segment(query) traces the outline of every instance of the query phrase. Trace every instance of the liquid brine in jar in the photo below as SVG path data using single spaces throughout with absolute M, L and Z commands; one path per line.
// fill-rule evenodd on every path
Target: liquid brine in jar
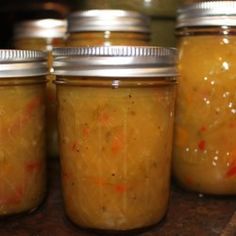
M 234 1 L 213 1 L 191 4 L 179 10 L 177 26 L 177 33 L 179 37 L 179 63 L 180 77 L 178 90 L 177 105 L 173 169 L 175 177 L 179 183 L 187 189 L 198 192 L 209 194 L 225 195 L 236 194 L 236 98 L 235 94 L 236 82 L 236 38 L 235 34 L 236 30 L 236 23 L 235 19 L 236 5 Z
M 45 197 L 46 187 L 45 134 L 45 92 L 47 68 L 46 60 L 47 62 L 46 54 L 37 51 L 15 50 L 0 50 L 0 218 L 11 215 L 31 211 L 38 207 Z
M 145 227 L 158 223 L 166 213 L 167 209 L 170 187 L 170 172 L 173 120 L 176 80 L 176 74 L 175 61 L 176 53 L 175 49 L 140 47 L 112 47 L 71 48 L 55 50 L 55 64 L 59 119 L 60 148 L 63 192 L 66 212 L 71 220 L 82 227 L 106 230 L 129 230 Z
M 132 11 L 118 10 L 107 10 L 96 10 L 80 11 L 72 13 L 68 18 L 68 28 L 67 33 L 66 46 L 70 47 L 91 46 L 99 46 L 124 45 L 145 46 L 149 45 L 150 37 L 149 19 L 148 17 L 137 12 Z
M 47 77 L 48 81 L 47 86 L 47 125 L 47 143 L 48 155 L 52 157 L 58 156 L 58 142 L 57 138 L 56 101 L 56 88 L 52 81 L 56 78 L 52 74 L 53 70 L 52 65 L 52 49 L 55 47 L 63 47 L 66 29 L 66 20 L 54 19 L 48 18 L 50 19 L 43 19 L 23 21 L 15 25 L 14 32 L 13 45 L 16 49 L 35 50 L 39 50 L 44 51 L 48 53 L 48 73 Z

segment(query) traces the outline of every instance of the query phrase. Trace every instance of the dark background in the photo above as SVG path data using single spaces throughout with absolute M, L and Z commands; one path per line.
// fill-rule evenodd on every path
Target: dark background
M 79 0 L 0 0 L 0 48 L 11 48 L 11 42 L 13 27 L 15 23 L 24 20 L 34 19 L 47 18 L 51 17 L 52 18 L 63 19 L 73 10 L 79 9 Z

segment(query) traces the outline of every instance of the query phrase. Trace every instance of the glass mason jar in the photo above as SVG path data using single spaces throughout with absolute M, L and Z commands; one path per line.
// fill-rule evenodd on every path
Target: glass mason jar
M 52 56 L 51 52 L 54 47 L 60 47 L 64 46 L 64 40 L 66 29 L 66 23 L 64 20 L 50 19 L 41 19 L 39 20 L 25 21 L 20 23 L 15 26 L 14 33 L 14 47 L 18 49 L 35 50 L 40 50 L 48 52 L 48 65 L 49 71 L 47 87 L 47 102 L 46 106 L 47 110 L 46 112 L 47 116 L 47 143 L 48 155 L 54 157 L 58 155 L 57 131 L 56 110 L 56 91 L 55 85 L 51 82 L 55 79 L 52 74 L 53 70 L 52 65 Z
M 149 26 L 149 21 L 148 17 L 143 15 L 136 12 L 119 10 L 91 10 L 87 11 L 81 11 L 73 13 L 68 17 L 68 28 L 67 32 L 68 34 L 66 42 L 66 46 L 70 47 L 87 46 L 96 46 L 127 45 L 131 45 L 144 46 L 149 45 L 149 37 L 150 33 Z
M 46 188 L 46 173 L 45 148 L 45 92 L 47 68 L 46 61 L 46 54 L 36 51 L 14 50 L 0 50 L 0 218 L 10 215 L 31 211 L 39 206 L 45 196 Z
M 175 26 L 176 10 L 179 5 L 185 0 L 128 0 L 130 1 L 124 0 L 115 1 L 113 0 L 95 0 L 97 1 L 89 0 L 80 0 L 82 9 L 117 9 L 130 10 L 137 11 L 143 14 L 148 15 L 151 19 L 151 45 L 166 46 L 175 46 L 175 36 L 174 32 Z
M 170 186 L 170 174 L 172 135 L 176 80 L 176 74 L 175 61 L 176 51 L 172 49 L 148 47 L 94 47 L 59 49 L 55 51 L 55 67 L 58 103 L 60 147 L 63 191 L 66 212 L 71 220 L 82 227 L 106 230 L 128 230 L 145 227 L 159 222 L 166 213 Z
M 235 91 L 236 83 L 236 26 L 236 2 L 231 1 L 203 2 L 189 5 L 179 10 L 177 26 L 177 34 L 179 37 L 179 65 L 180 77 L 178 91 L 176 122 L 174 150 L 173 169 L 175 177 L 180 184 L 187 189 L 198 192 L 209 194 L 227 195 L 228 194 L 236 194 L 236 99 Z

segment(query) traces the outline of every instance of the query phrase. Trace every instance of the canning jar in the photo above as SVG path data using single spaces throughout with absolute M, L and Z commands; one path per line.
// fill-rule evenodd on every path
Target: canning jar
M 179 65 L 180 77 L 178 89 L 176 122 L 173 167 L 175 177 L 180 184 L 187 189 L 198 192 L 209 194 L 227 195 L 228 194 L 236 194 L 236 98 L 235 94 L 236 80 L 236 63 L 235 59 L 236 55 L 236 22 L 235 18 L 236 14 L 236 1 L 212 1 L 192 4 L 178 10 L 177 33 L 179 37 Z
M 45 96 L 46 76 L 47 72 L 46 57 L 44 53 L 36 51 L 16 50 L 0 50 L 0 218 L 9 215 L 31 211 L 39 206 L 45 196 L 46 186 L 45 139 L 45 104 L 44 100 Z
M 19 49 L 34 50 L 40 50 L 48 52 L 48 66 L 49 70 L 47 88 L 47 101 L 46 105 L 47 123 L 47 143 L 48 155 L 54 157 L 58 155 L 57 133 L 56 106 L 56 91 L 55 85 L 51 82 L 55 79 L 52 74 L 53 70 L 52 65 L 52 57 L 51 52 L 54 47 L 60 47 L 64 46 L 64 41 L 66 29 L 66 23 L 64 20 L 54 19 L 41 19 L 37 20 L 24 21 L 17 24 L 14 29 L 14 39 L 13 43 L 15 48 Z
M 175 96 L 176 74 L 175 61 L 176 53 L 174 49 L 146 47 L 130 47 L 112 46 L 110 47 L 94 47 L 59 49 L 55 51 L 55 68 L 57 89 L 62 177 L 63 192 L 66 212 L 71 220 L 82 227 L 106 230 L 128 230 L 145 227 L 159 222 L 166 212 L 168 202 L 170 183 L 170 172 L 173 118 Z
M 149 25 L 149 21 L 148 17 L 136 12 L 131 11 L 117 10 L 90 10 L 86 11 L 81 11 L 73 13 L 68 17 L 68 28 L 67 32 L 68 34 L 66 42 L 66 46 L 70 47 L 87 46 L 96 46 L 127 45 L 131 45 L 142 46 L 149 45 L 149 38 L 150 32 Z
M 149 16 L 151 19 L 151 45 L 166 46 L 175 46 L 175 36 L 174 32 L 175 26 L 176 10 L 179 5 L 185 0 L 128 0 L 130 1 L 124 0 L 115 1 L 113 0 L 95 0 L 97 1 L 89 0 L 80 0 L 81 8 L 86 9 L 119 9 L 136 11 Z

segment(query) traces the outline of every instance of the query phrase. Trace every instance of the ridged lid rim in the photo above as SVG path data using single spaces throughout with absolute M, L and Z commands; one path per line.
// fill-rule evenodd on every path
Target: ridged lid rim
M 47 55 L 45 52 L 34 50 L 27 50 L 9 49 L 0 49 L 0 62 L 6 62 L 11 61 L 9 62 L 22 61 L 20 62 L 29 61 L 35 61 L 46 60 Z
M 2 78 L 13 77 L 27 77 L 45 75 L 48 73 L 47 62 L 47 54 L 44 52 L 33 50 L 25 50 L 5 49 L 1 49 L 0 52 L 0 77 Z
M 93 47 L 67 48 L 56 48 L 53 50 L 54 62 L 54 70 L 56 75 L 68 75 L 97 76 L 113 77 L 116 76 L 125 77 L 166 76 L 176 76 L 177 74 L 176 66 L 177 62 L 177 51 L 175 48 L 149 47 L 145 47 L 141 46 L 137 47 L 133 46 L 97 46 Z
M 202 2 L 194 3 L 190 4 L 186 4 L 182 7 L 177 10 L 177 23 L 176 28 L 178 28 L 188 26 L 219 26 L 223 25 L 228 26 L 236 26 L 236 1 L 204 1 Z
M 149 17 L 138 12 L 132 11 L 123 10 L 115 9 L 92 9 L 94 10 L 78 11 L 73 13 L 68 16 L 68 27 L 67 31 L 70 33 L 74 32 L 91 31 L 120 31 L 137 32 L 150 33 L 150 21 Z
M 172 56 L 176 57 L 177 53 L 177 49 L 175 48 L 160 47 L 150 46 L 93 46 L 91 47 L 76 47 L 54 48 L 53 51 L 53 56 L 57 57 L 60 56 L 122 56 L 145 57 L 152 56 L 156 57 L 167 56 Z

